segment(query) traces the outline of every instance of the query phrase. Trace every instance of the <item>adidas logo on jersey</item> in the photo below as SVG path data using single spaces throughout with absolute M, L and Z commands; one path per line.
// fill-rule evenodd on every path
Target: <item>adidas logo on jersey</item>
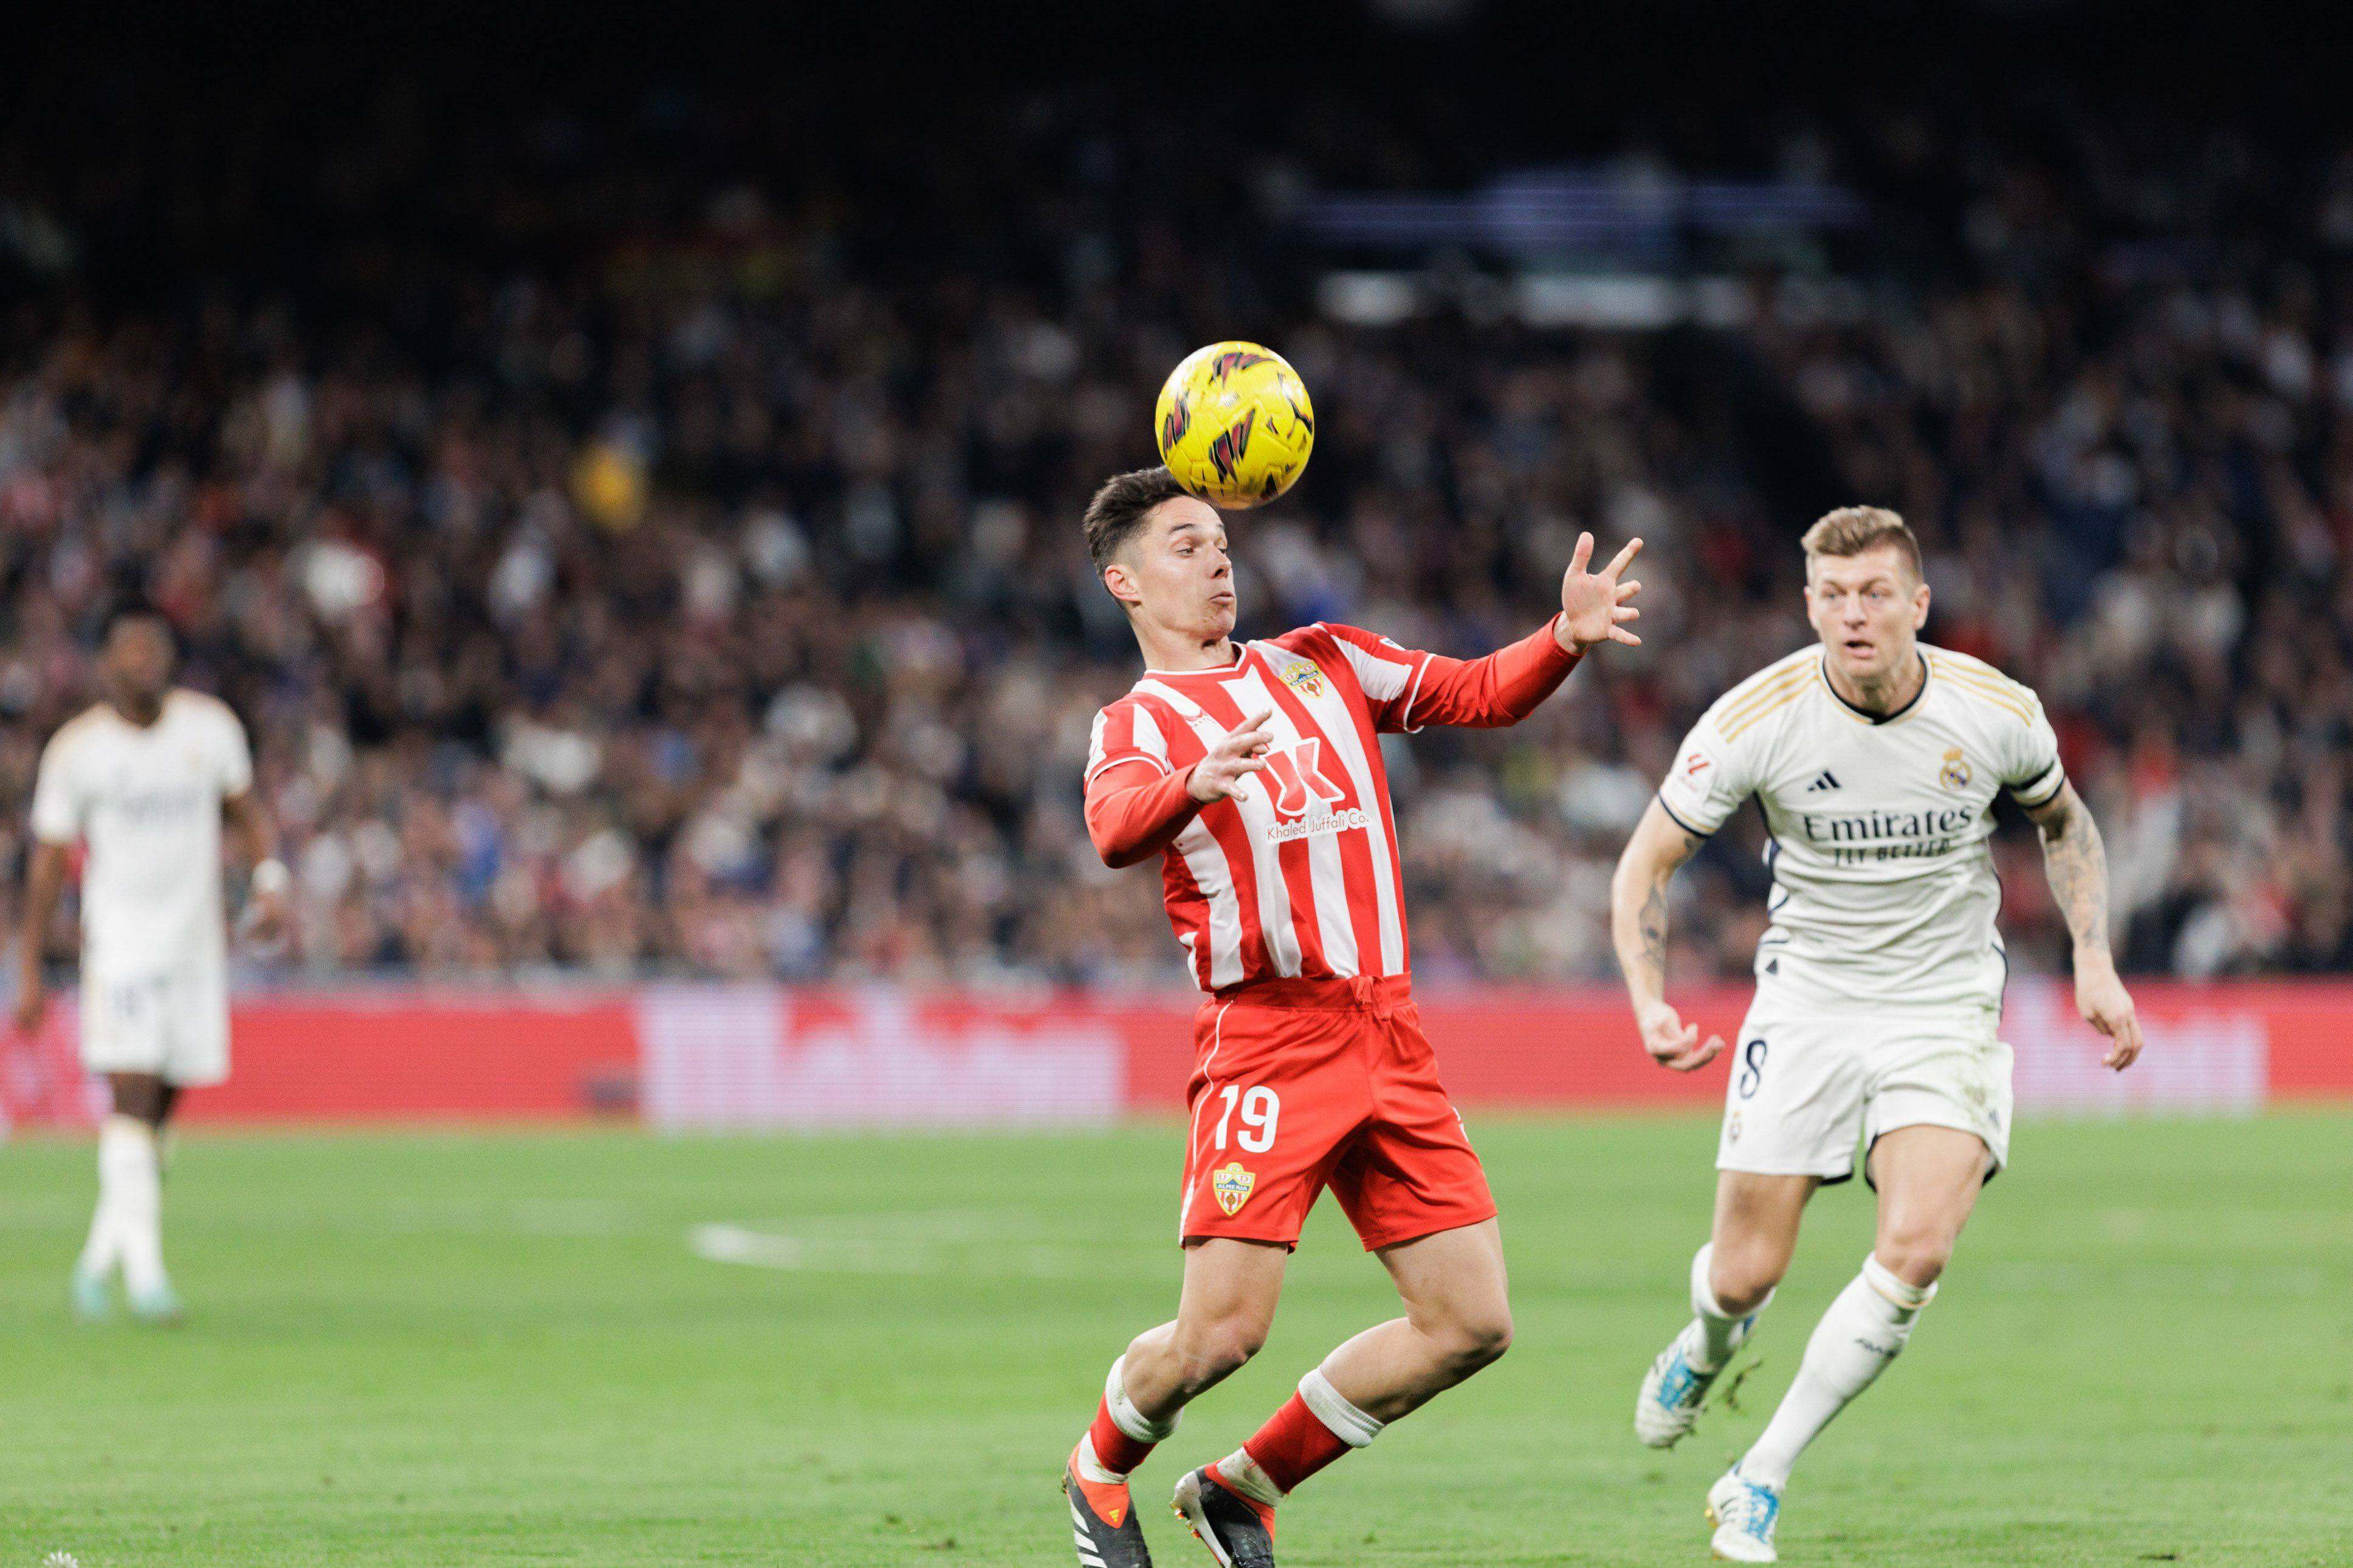
M 1805 787 L 1808 793 L 1820 792 L 1838 789 L 1841 787 L 1835 775 L 1826 768 Z

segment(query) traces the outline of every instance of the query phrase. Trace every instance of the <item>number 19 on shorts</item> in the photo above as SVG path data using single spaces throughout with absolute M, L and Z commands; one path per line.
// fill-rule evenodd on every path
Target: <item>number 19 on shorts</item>
M 1214 1131 L 1213 1147 L 1221 1152 L 1229 1148 L 1229 1129 L 1236 1147 L 1244 1152 L 1264 1153 L 1272 1148 L 1276 1136 L 1281 1107 L 1277 1092 L 1262 1086 L 1243 1089 L 1231 1084 L 1219 1090 L 1223 1108 Z M 1230 1129 L 1239 1112 L 1240 1129 Z

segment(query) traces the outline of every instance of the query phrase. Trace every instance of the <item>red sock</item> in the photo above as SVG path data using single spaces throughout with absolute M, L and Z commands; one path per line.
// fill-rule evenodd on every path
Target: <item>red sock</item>
M 1089 1435 L 1097 1461 L 1111 1472 L 1124 1476 L 1136 1470 L 1156 1445 L 1134 1439 L 1119 1427 L 1110 1413 L 1107 1403 L 1099 1401 L 1098 1412 L 1090 1428 Z
M 1244 1443 L 1243 1448 L 1277 1488 L 1286 1493 L 1349 1450 L 1349 1446 L 1318 1419 L 1300 1395 L 1294 1394 L 1260 1430 Z

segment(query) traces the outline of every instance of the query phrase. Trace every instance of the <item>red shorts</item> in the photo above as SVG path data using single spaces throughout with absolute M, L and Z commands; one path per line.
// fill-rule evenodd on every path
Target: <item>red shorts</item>
M 1352 981 L 1275 980 L 1249 984 L 1232 998 L 1205 1002 L 1196 1025 L 1196 1067 L 1189 1089 L 1190 1133 L 1179 1225 L 1184 1241 L 1219 1237 L 1293 1244 L 1320 1191 L 1330 1186 L 1368 1251 L 1484 1221 L 1497 1213 L 1483 1171 L 1435 1069 L 1435 1059 L 1403 979 L 1360 977 Z

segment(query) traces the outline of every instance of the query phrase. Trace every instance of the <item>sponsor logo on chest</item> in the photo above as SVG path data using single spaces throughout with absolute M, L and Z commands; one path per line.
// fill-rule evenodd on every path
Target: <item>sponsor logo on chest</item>
M 1277 844 L 1311 837 L 1373 826 L 1373 816 L 1356 805 L 1335 809 L 1347 792 L 1326 771 L 1323 739 L 1312 736 L 1266 752 L 1261 778 L 1269 791 L 1277 821 L 1261 830 L 1265 841 Z
M 1831 810 L 1836 794 L 1845 793 L 1839 769 L 1853 777 L 1859 764 L 1851 757 L 1832 767 L 1812 767 L 1790 788 L 1805 806 L 1790 811 L 1807 844 L 1840 864 L 1936 858 L 1951 851 L 1982 815 L 1986 802 L 1975 797 L 1953 803 L 1948 793 L 1968 790 L 1974 779 L 1973 770 L 1960 745 L 1944 748 L 1933 776 L 1936 793 L 1917 784 L 1894 791 L 1897 798 L 1886 804 Z M 1867 773 L 1861 790 L 1866 795 L 1873 793 Z M 1904 771 L 1926 764 L 1909 762 Z

